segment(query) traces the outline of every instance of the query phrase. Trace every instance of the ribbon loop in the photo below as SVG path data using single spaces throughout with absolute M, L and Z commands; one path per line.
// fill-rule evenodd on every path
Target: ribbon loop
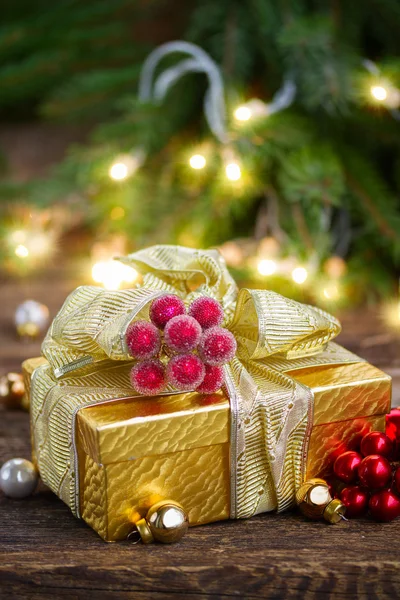
M 340 323 L 331 315 L 321 310 L 289 299 L 272 291 L 243 289 L 239 292 L 235 314 L 230 327 L 235 336 L 238 343 L 238 355 L 244 360 L 255 360 L 278 354 L 282 354 L 288 357 L 298 357 L 311 355 L 321 352 L 328 342 L 340 333 Z
M 191 284 L 196 284 L 195 280 L 198 276 L 204 281 L 196 289 L 196 295 L 209 295 L 222 303 L 224 310 L 233 310 L 237 295 L 237 285 L 227 269 L 224 259 L 217 250 L 197 250 L 179 246 L 163 245 L 157 245 L 117 259 L 126 264 L 133 266 L 143 274 L 154 276 L 154 281 L 158 280 L 173 287 L 174 293 L 180 292 L 190 302 L 193 298 L 193 290 Z

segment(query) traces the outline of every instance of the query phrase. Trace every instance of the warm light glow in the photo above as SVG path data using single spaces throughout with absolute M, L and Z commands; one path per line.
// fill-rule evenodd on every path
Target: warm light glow
M 240 121 L 247 121 L 251 118 L 252 114 L 252 113 L 251 109 L 247 106 L 240 106 L 235 110 L 234 114 L 235 118 Z
M 387 95 L 387 90 L 382 86 L 372 86 L 370 90 L 372 96 L 377 100 L 381 102 L 385 100 L 386 100 L 388 93 Z
M 192 156 L 191 155 L 189 162 L 190 166 L 194 169 L 199 170 L 204 168 L 206 164 L 206 160 L 204 156 L 200 154 L 196 154 Z
M 118 290 L 123 283 L 132 283 L 137 279 L 138 275 L 136 270 L 129 266 L 113 260 L 109 260 L 107 261 L 101 261 L 93 265 L 92 270 L 92 277 L 95 282 L 100 283 L 107 289 L 112 290 Z
M 383 306 L 382 313 L 384 314 L 382 315 L 388 326 L 397 330 L 400 329 L 400 300 L 392 300 Z
M 339 289 L 336 283 L 329 283 L 323 290 L 323 295 L 325 299 L 330 300 L 337 300 L 339 297 Z
M 219 247 L 220 252 L 227 263 L 229 265 L 234 267 L 238 267 L 243 264 L 244 254 L 242 249 L 236 242 L 232 241 L 227 241 L 223 245 Z
M 303 267 L 296 267 L 292 272 L 292 278 L 295 283 L 299 284 L 303 284 L 306 280 L 308 276 L 308 274 L 307 270 Z
M 228 164 L 227 164 L 225 168 L 226 175 L 228 179 L 232 181 L 236 181 L 240 179 L 241 175 L 241 171 L 240 167 L 237 163 L 233 162 L 232 162 Z
M 29 256 L 29 251 L 27 247 L 21 244 L 15 248 L 15 253 L 17 257 L 21 258 L 25 258 Z
M 9 240 L 10 238 L 10 243 L 15 244 L 24 244 L 24 243 L 26 239 L 26 232 L 23 230 L 16 230 L 10 233 L 10 235 Z
M 117 206 L 118 207 L 114 207 L 110 212 L 110 218 L 113 220 L 119 220 L 123 219 L 125 215 L 125 211 L 124 208 Z
M 277 268 L 277 264 L 275 261 L 268 259 L 264 259 L 259 261 L 257 268 L 260 274 L 264 276 L 267 276 L 272 275 L 276 272 Z
M 110 167 L 109 174 L 112 179 L 117 180 L 123 180 L 127 177 L 129 173 L 128 166 L 124 163 L 120 162 L 116 162 Z

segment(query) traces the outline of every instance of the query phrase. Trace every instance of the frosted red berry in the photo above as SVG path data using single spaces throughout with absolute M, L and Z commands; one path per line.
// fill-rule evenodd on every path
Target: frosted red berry
M 126 343 L 130 353 L 133 357 L 139 360 L 148 359 L 158 354 L 161 346 L 161 338 L 159 330 L 151 323 L 144 321 L 137 321 L 130 324 L 126 332 Z
M 203 296 L 205 297 L 200 297 L 193 301 L 189 308 L 189 315 L 190 315 L 197 320 L 203 329 L 208 329 L 208 328 L 220 325 L 223 321 L 224 317 L 224 312 L 222 307 L 219 302 L 212 298 Z
M 177 355 L 170 360 L 167 367 L 167 376 L 168 382 L 178 389 L 183 390 L 191 390 L 197 388 L 203 380 L 205 375 L 205 368 L 203 363 L 197 355 L 193 354 L 186 354 L 182 355 Z
M 221 365 L 230 361 L 235 355 L 237 346 L 236 341 L 232 333 L 226 329 L 217 326 L 206 329 L 201 338 L 199 346 L 199 353 L 204 362 L 214 366 Z
M 219 390 L 222 386 L 224 382 L 224 374 L 223 367 L 219 366 L 205 365 L 205 375 L 203 380 L 201 384 L 197 387 L 196 391 L 200 393 L 207 394 L 212 394 Z
M 168 321 L 174 317 L 185 313 L 185 306 L 183 300 L 177 296 L 172 294 L 166 294 L 154 300 L 150 307 L 150 319 L 155 326 L 160 329 L 164 329 Z
M 152 359 L 137 363 L 131 370 L 131 383 L 133 387 L 139 394 L 146 395 L 157 395 L 165 389 L 166 385 L 166 373 L 165 368 L 161 361 L 156 359 Z
M 176 352 L 182 353 L 186 353 L 196 348 L 199 343 L 202 332 L 200 325 L 194 318 L 188 315 L 180 315 L 175 317 L 174 317 L 166 324 L 164 334 L 164 340 L 168 347 Z

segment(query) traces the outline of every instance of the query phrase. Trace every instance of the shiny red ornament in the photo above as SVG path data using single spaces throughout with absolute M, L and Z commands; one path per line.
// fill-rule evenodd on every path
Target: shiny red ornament
M 212 394 L 219 390 L 222 386 L 224 382 L 224 374 L 223 367 L 219 366 L 205 365 L 205 375 L 203 380 L 201 384 L 197 387 L 196 391 L 200 393 L 207 394 Z
M 164 365 L 158 359 L 152 359 L 137 363 L 131 370 L 131 383 L 133 387 L 139 394 L 146 395 L 157 395 L 165 389 L 166 385 L 166 374 Z
M 400 495 L 400 467 L 398 467 L 395 472 L 393 482 L 394 480 L 394 487 L 398 494 Z
M 180 390 L 192 390 L 197 388 L 203 381 L 205 374 L 205 366 L 198 356 L 194 354 L 185 354 L 183 355 L 177 355 L 170 360 L 167 366 L 167 381 Z
M 386 434 L 391 440 L 394 446 L 394 453 L 393 460 L 400 460 L 400 407 L 392 409 L 389 414 L 386 415 Z
M 342 454 L 335 460 L 334 467 L 334 472 L 336 476 L 342 481 L 346 483 L 352 483 L 357 479 L 358 475 L 358 468 L 361 463 L 362 459 L 361 455 L 354 451 L 347 451 Z
M 384 433 L 376 431 L 372 431 L 364 436 L 361 441 L 361 454 L 365 457 L 369 455 L 378 455 L 383 456 L 389 459 L 392 457 L 393 451 L 393 444 L 389 437 Z
M 369 492 L 359 486 L 348 486 L 343 489 L 340 494 L 340 499 L 346 507 L 346 517 L 354 518 L 359 517 L 366 513 L 368 508 L 369 496 Z
M 182 353 L 186 353 L 196 348 L 200 341 L 202 330 L 200 324 L 192 317 L 188 315 L 180 315 L 175 317 L 174 317 L 166 324 L 164 332 L 164 340 L 168 347 L 176 352 Z
M 207 329 L 211 327 L 221 325 L 224 318 L 224 312 L 222 306 L 213 298 L 202 296 L 193 301 L 189 308 L 189 314 L 198 321 L 203 329 Z
M 153 324 L 146 321 L 137 321 L 130 324 L 126 332 L 125 338 L 130 354 L 135 358 L 139 360 L 148 359 L 158 354 L 161 346 L 161 337 L 159 331 Z
M 202 336 L 199 347 L 199 353 L 204 362 L 213 366 L 222 365 L 230 361 L 235 355 L 237 347 L 236 341 L 233 335 L 229 330 L 217 326 L 206 329 Z
M 389 461 L 384 457 L 377 455 L 371 455 L 364 458 L 361 462 L 358 468 L 358 473 L 361 484 L 366 487 L 372 490 L 375 490 L 383 488 L 388 484 L 392 476 L 392 470 Z
M 391 521 L 400 515 L 400 500 L 391 490 L 382 490 L 372 495 L 372 496 L 369 502 L 369 508 L 371 516 L 376 520 L 386 522 Z
M 150 319 L 155 326 L 160 329 L 164 329 L 168 321 L 176 316 L 185 314 L 185 306 L 183 300 L 174 294 L 166 294 L 154 300 L 150 307 Z

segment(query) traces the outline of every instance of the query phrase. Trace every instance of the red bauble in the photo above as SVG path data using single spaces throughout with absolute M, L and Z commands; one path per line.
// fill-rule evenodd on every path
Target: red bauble
M 399 495 L 400 493 L 400 467 L 398 467 L 395 472 L 394 479 L 394 486 Z
M 185 313 L 185 305 L 181 298 L 172 294 L 166 294 L 153 301 L 150 308 L 150 319 L 155 326 L 160 329 L 164 329 L 168 321 L 174 317 Z
M 392 474 L 391 466 L 388 460 L 384 457 L 377 455 L 371 455 L 364 458 L 361 462 L 358 468 L 358 473 L 361 484 L 373 490 L 384 488 L 390 481 Z
M 361 516 L 366 512 L 368 507 L 369 495 L 368 491 L 364 489 L 359 486 L 350 486 L 343 489 L 340 494 L 340 498 L 343 503 L 346 507 L 346 517 L 355 518 Z
M 222 387 L 224 380 L 224 374 L 223 367 L 219 366 L 205 365 L 205 375 L 202 383 L 198 386 L 196 390 L 200 393 L 207 394 L 213 394 Z
M 183 390 L 191 390 L 197 388 L 203 381 L 205 374 L 205 367 L 199 357 L 193 354 L 186 354 L 173 357 L 169 362 L 167 368 L 167 380 L 178 389 Z
M 224 312 L 222 306 L 215 299 L 203 296 L 198 298 L 191 303 L 189 310 L 189 314 L 197 320 L 203 329 L 206 329 L 211 327 L 220 325 L 223 321 L 224 317 Z
M 361 454 L 365 457 L 369 455 L 378 455 L 383 456 L 389 459 L 392 457 L 393 451 L 393 444 L 389 437 L 384 433 L 376 431 L 372 431 L 364 436 L 361 441 Z
M 374 494 L 369 501 L 369 509 L 372 517 L 377 520 L 386 522 L 394 519 L 400 515 L 400 500 L 391 490 L 383 490 Z
M 153 324 L 146 321 L 137 321 L 130 324 L 126 332 L 126 342 L 131 355 L 138 360 L 148 359 L 158 354 L 161 346 L 161 339 L 159 331 Z
M 394 446 L 394 460 L 400 460 L 400 406 L 391 410 L 389 414 L 386 415 L 386 434 L 391 440 Z
M 336 460 L 334 464 L 334 472 L 337 477 L 342 481 L 346 483 L 350 483 L 354 482 L 357 478 L 358 474 L 358 468 L 361 463 L 362 459 L 360 454 L 354 451 L 347 451 L 340 455 Z
M 202 330 L 200 324 L 192 317 L 188 315 L 180 315 L 172 318 L 165 326 L 164 338 L 168 347 L 173 350 L 180 353 L 186 353 L 196 348 L 200 341 Z
M 131 369 L 131 382 L 133 387 L 139 394 L 146 395 L 154 395 L 158 394 L 164 390 L 166 385 L 166 379 L 165 368 L 161 361 L 155 359 L 139 362 Z
M 207 329 L 202 335 L 199 347 L 199 353 L 204 362 L 214 366 L 221 365 L 230 361 L 235 355 L 237 346 L 236 341 L 232 333 L 226 329 L 217 326 Z

